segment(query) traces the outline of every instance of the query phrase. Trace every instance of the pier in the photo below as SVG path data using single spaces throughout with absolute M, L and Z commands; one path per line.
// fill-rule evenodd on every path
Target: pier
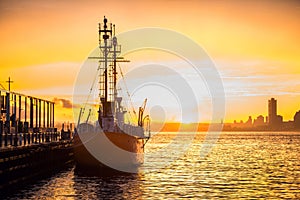
M 63 130 L 59 131 L 54 126 L 54 102 L 30 96 L 0 89 L 0 106 L 1 110 L 0 127 L 0 189 L 8 188 L 12 186 L 19 185 L 32 180 L 37 177 L 64 166 L 73 161 L 72 140 L 72 125 L 68 126 L 66 132 L 63 125 Z

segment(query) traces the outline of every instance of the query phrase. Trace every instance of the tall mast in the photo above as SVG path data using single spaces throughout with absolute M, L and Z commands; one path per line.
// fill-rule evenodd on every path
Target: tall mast
M 117 105 L 120 106 L 121 98 L 117 97 L 117 87 L 116 89 L 117 81 L 117 62 L 130 62 L 122 57 L 117 57 L 121 52 L 121 45 L 118 45 L 117 39 L 115 35 L 115 25 L 109 24 L 108 26 L 107 20 L 104 15 L 103 23 L 99 23 L 99 43 L 100 55 L 95 57 L 89 57 L 89 59 L 96 59 L 99 61 L 100 75 L 99 73 L 100 97 L 99 113 L 98 118 L 101 125 L 104 118 L 110 118 L 114 116 L 116 107 Z M 116 103 L 117 98 L 118 99 L 118 103 Z
M 111 25 L 109 30 L 107 23 L 107 20 L 104 15 L 103 26 L 103 31 L 101 28 L 101 24 L 99 24 L 99 48 L 102 49 L 103 49 L 104 60 L 104 80 L 99 84 L 104 84 L 104 98 L 100 95 L 100 101 L 102 102 L 103 108 L 103 116 L 107 116 L 108 112 L 107 108 L 108 96 L 108 58 L 109 50 L 108 41 L 110 37 L 112 34 L 112 29 Z M 104 46 L 101 46 L 101 35 L 104 42 Z M 100 79 L 101 81 L 101 76 L 103 76 L 101 73 L 100 75 Z M 100 85 L 100 88 L 103 87 L 103 85 Z

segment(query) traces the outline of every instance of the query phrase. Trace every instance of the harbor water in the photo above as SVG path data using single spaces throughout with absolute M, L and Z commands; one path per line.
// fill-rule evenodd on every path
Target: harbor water
M 222 132 L 212 149 L 205 157 L 201 157 L 200 153 L 206 133 L 197 133 L 190 147 L 182 153 L 181 145 L 170 145 L 177 133 L 158 133 L 150 139 L 146 145 L 145 166 L 136 174 L 115 173 L 106 176 L 100 175 L 96 172 L 80 170 L 74 165 L 47 178 L 26 186 L 3 198 L 10 199 L 174 199 L 185 198 L 208 199 L 239 199 L 243 198 L 252 199 L 300 199 L 300 133 L 274 132 Z M 169 150 L 151 158 L 151 153 L 168 146 Z M 173 156 L 177 151 L 179 156 L 167 165 L 162 165 L 163 161 Z M 180 133 L 181 142 L 187 141 L 192 133 Z

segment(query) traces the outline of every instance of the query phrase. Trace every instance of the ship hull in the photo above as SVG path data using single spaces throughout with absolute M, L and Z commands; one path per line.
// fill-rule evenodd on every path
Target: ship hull
M 77 166 L 88 168 L 94 168 L 113 169 L 121 171 L 127 171 L 131 172 L 133 168 L 135 169 L 144 162 L 144 145 L 145 139 L 132 136 L 121 132 L 99 132 L 93 133 L 95 132 L 87 132 L 80 134 L 74 135 L 74 155 Z

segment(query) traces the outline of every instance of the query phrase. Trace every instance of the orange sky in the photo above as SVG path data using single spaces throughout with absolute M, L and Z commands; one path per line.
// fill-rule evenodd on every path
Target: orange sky
M 181 33 L 191 38 L 204 48 L 214 61 L 223 81 L 226 95 L 226 116 L 225 121 L 232 121 L 236 119 L 247 119 L 248 114 L 254 117 L 260 114 L 267 115 L 267 99 L 274 97 L 278 99 L 278 112 L 284 116 L 284 120 L 292 119 L 295 112 L 300 109 L 300 12 L 300 3 L 296 1 L 196 1 L 163 0 L 141 1 L 136 0 L 122 1 L 53 1 L 29 1 L 5 0 L 0 2 L 0 44 L 0 60 L 1 66 L 0 83 L 5 86 L 4 82 L 10 75 L 15 82 L 12 87 L 14 90 L 39 96 L 46 96 L 50 98 L 54 96 L 71 99 L 74 81 L 81 64 L 88 55 L 97 45 L 97 24 L 105 15 L 117 25 L 117 31 L 121 32 L 143 27 L 158 27 L 171 29 Z M 201 120 L 208 121 L 210 117 L 205 117 Z M 171 117 L 166 120 L 177 120 Z

